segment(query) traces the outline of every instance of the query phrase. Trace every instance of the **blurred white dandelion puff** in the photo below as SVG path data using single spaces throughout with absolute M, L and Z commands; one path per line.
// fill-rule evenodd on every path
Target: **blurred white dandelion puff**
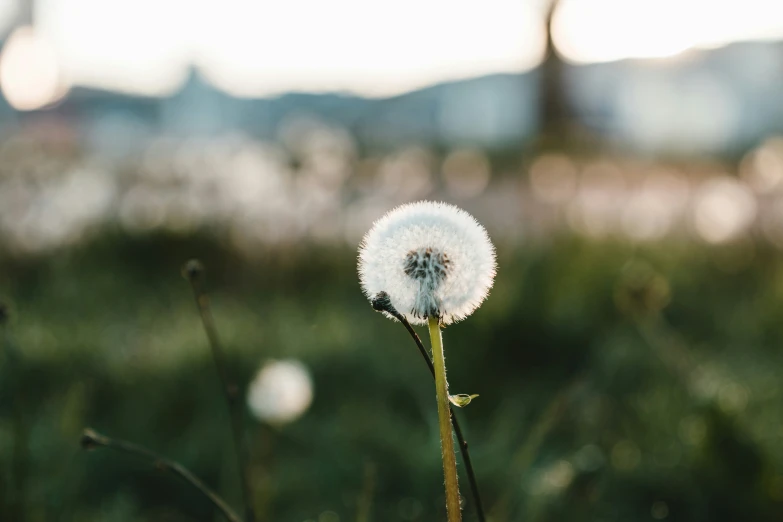
M 386 292 L 393 306 L 413 324 L 425 324 L 428 317 L 438 317 L 444 325 L 466 318 L 483 302 L 492 286 L 496 270 L 495 251 L 486 231 L 470 214 L 450 204 L 422 201 L 397 207 L 378 220 L 364 238 L 360 246 L 358 267 L 362 289 L 371 301 L 379 292 Z
M 291 422 L 300 417 L 309 407 L 313 398 L 313 389 L 312 380 L 307 369 L 301 362 L 294 360 L 272 360 L 262 366 L 248 388 L 247 403 L 250 410 L 257 419 L 272 424 L 283 424 Z

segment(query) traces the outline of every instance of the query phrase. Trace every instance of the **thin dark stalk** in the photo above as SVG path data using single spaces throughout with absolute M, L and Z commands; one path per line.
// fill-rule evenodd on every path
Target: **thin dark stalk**
M 451 406 L 451 420 L 454 431 L 458 441 L 464 465 L 467 473 L 471 491 L 474 501 L 479 522 L 484 522 L 486 521 L 483 507 L 474 470 L 470 456 L 468 446 L 453 408 Z M 388 313 L 403 324 L 418 348 L 430 371 L 434 380 L 435 376 L 435 369 L 431 358 L 420 338 L 407 319 L 394 308 L 386 295 L 383 292 L 377 296 L 373 302 L 373 306 L 376 310 Z
M 243 437 L 243 411 L 240 405 L 238 387 L 230 378 L 226 368 L 224 351 L 220 342 L 209 303 L 209 298 L 202 286 L 204 269 L 202 264 L 196 260 L 191 260 L 184 266 L 183 273 L 191 285 L 198 310 L 211 350 L 214 362 L 223 390 L 230 418 L 231 428 L 243 495 L 247 522 L 255 522 L 255 516 L 252 499 L 252 489 L 250 483 L 250 474 L 245 456 Z
M 123 452 L 152 461 L 159 470 L 171 472 L 190 484 L 214 505 L 229 522 L 243 522 L 233 511 L 221 497 L 207 487 L 201 480 L 180 464 L 155 453 L 146 448 L 131 442 L 110 438 L 100 434 L 89 428 L 84 430 L 81 440 L 82 447 L 86 449 L 101 447 L 108 448 Z

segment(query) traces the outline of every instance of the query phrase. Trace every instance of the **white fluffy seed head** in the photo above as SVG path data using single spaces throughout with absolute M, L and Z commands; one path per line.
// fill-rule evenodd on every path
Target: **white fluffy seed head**
M 444 325 L 466 318 L 483 302 L 492 286 L 496 270 L 495 251 L 486 231 L 470 214 L 450 204 L 422 201 L 397 207 L 378 220 L 364 237 L 359 250 L 358 270 L 363 291 L 371 301 L 381 292 L 386 292 L 393 306 L 413 324 L 425 324 L 428 317 L 439 317 Z
M 272 360 L 262 366 L 248 388 L 247 397 L 247 403 L 250 410 L 257 419 L 276 425 L 280 425 L 294 421 L 302 415 L 309 407 L 313 398 L 313 384 L 309 373 L 303 364 L 295 360 Z

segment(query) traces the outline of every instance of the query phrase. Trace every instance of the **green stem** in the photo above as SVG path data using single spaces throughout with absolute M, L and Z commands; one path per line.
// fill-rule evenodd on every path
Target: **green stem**
M 468 444 L 464 437 L 454 409 L 450 407 L 452 424 L 462 456 L 469 484 L 475 504 L 475 508 L 478 522 L 485 522 L 486 519 L 475 473 L 470 455 Z M 406 329 L 419 350 L 431 374 L 435 378 L 435 371 L 430 354 L 426 349 L 419 336 L 415 331 L 408 320 L 394 308 L 386 292 L 381 292 L 373 299 L 372 306 L 377 311 L 382 311 L 391 315 L 401 323 Z
M 434 317 L 429 317 L 428 322 L 432 346 L 433 360 L 435 371 L 436 393 L 438 409 L 438 415 L 445 483 L 446 502 L 448 522 L 461 522 L 460 499 L 454 445 L 452 436 L 450 411 L 445 363 L 439 319 Z
M 479 522 L 485 522 L 486 519 L 475 473 L 470 455 L 468 443 L 465 439 L 454 409 L 450 407 L 452 424 L 463 459 L 464 464 L 475 505 L 476 514 Z M 404 316 L 397 314 L 395 316 L 406 328 L 416 344 L 431 373 L 434 377 L 435 373 L 431 358 L 418 335 Z

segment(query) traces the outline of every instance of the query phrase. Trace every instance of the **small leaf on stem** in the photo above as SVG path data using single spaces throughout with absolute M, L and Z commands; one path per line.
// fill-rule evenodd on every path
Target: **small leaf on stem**
M 466 406 L 472 402 L 472 400 L 479 396 L 478 394 L 474 394 L 470 395 L 466 394 L 456 394 L 454 395 L 449 395 L 449 400 L 454 406 L 462 408 Z

